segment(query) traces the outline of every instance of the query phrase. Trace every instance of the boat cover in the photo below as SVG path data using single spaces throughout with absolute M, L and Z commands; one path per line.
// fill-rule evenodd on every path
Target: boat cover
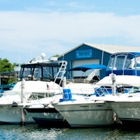
M 68 70 L 69 71 L 83 71 L 84 72 L 90 69 L 106 69 L 106 66 L 105 65 L 97 64 L 87 64 L 85 65 L 81 65 Z

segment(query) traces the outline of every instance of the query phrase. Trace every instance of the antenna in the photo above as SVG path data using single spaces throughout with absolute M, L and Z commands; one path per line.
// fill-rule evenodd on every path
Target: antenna
M 116 45 L 118 40 L 117 35 L 119 31 L 119 25 L 116 32 L 115 45 Z
M 101 64 L 103 64 L 104 52 L 102 48 L 102 57 Z M 103 48 L 104 46 L 105 36 L 104 34 L 103 43 Z
M 41 57 L 43 61 L 46 56 L 46 54 L 45 53 L 41 53 Z
M 20 49 L 19 51 L 19 65 L 20 63 Z
M 62 60 L 64 60 L 64 53 L 63 56 Z
M 30 61 L 32 58 L 32 52 L 30 52 Z
M 102 49 L 102 57 L 101 64 L 103 64 L 103 63 L 104 51 Z

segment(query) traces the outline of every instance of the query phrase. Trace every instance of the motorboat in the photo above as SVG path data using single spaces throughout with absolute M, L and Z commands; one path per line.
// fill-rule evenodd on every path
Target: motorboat
M 112 74 L 106 77 L 102 80 L 97 83 L 99 85 L 103 87 L 104 86 L 110 86 L 112 90 L 111 89 L 112 94 L 105 95 L 104 97 L 93 97 L 94 100 L 99 101 L 105 101 L 108 106 L 112 108 L 112 109 L 116 114 L 121 122 L 121 123 L 126 124 L 138 124 L 136 123 L 140 122 L 140 114 L 139 110 L 140 96 L 140 53 L 138 52 L 126 52 L 122 53 L 116 53 L 111 56 L 112 61 L 110 61 L 109 66 L 107 70 L 110 71 L 109 67 L 113 67 Z M 127 86 L 128 92 L 124 92 Z M 106 92 L 104 87 L 104 89 L 102 93 L 103 94 Z M 119 87 L 121 87 L 120 90 L 117 91 L 118 86 Z M 117 71 L 118 68 L 118 73 Z
M 41 56 L 38 56 L 32 59 L 29 63 L 21 65 L 21 67 L 19 75 L 19 80 L 15 85 L 13 89 L 9 91 L 5 91 L 3 95 L 0 99 L 0 113 L 1 111 L 0 119 L 0 123 L 20 124 L 22 120 L 23 115 L 21 114 L 24 114 L 24 123 L 35 123 L 31 116 L 28 115 L 23 109 L 24 105 L 28 103 L 37 102 L 41 102 L 41 100 L 47 98 L 52 97 L 55 95 L 60 95 L 62 90 L 63 78 L 66 71 L 67 62 L 62 60 L 63 61 L 60 61 L 55 58 L 54 57 L 48 60 L 45 59 L 45 54 L 43 53 L 42 52 Z
M 58 112 L 65 118 L 72 128 L 73 127 L 90 127 L 105 126 L 112 125 L 113 123 L 113 113 L 112 109 L 105 104 L 104 105 L 104 101 L 100 101 L 96 102 L 91 98 L 95 91 L 94 89 L 100 87 L 95 84 L 96 83 L 91 83 L 92 87 L 92 88 L 90 87 L 86 88 L 87 89 L 83 92 L 84 94 L 89 96 L 86 96 L 82 99 L 76 99 L 73 95 L 75 89 L 79 90 L 79 94 L 80 92 L 80 88 L 82 88 L 84 87 L 84 83 L 82 83 L 83 85 L 75 87 L 74 86 L 66 85 L 67 89 L 66 90 L 70 91 L 71 94 L 72 92 L 72 96 L 70 96 L 67 100 L 63 99 L 59 100 L 60 101 L 56 103 L 53 103 L 53 105 Z M 73 68 L 76 69 L 82 69 L 83 67 L 83 70 L 88 68 L 91 65 L 86 65 L 88 66 L 81 66 L 81 68 Z M 98 68 L 99 69 L 104 68 L 100 65 L 96 64 L 96 65 Z M 67 96 L 67 92 L 64 92 L 64 97 Z M 91 67 L 95 67 L 95 65 L 94 65 Z M 74 84 L 72 85 L 77 85 L 75 84 Z
M 26 105 L 24 108 L 33 118 L 35 121 L 39 126 L 52 127 L 69 127 L 69 125 L 67 121 L 64 116 L 55 109 L 52 105 L 52 103 L 62 101 L 69 101 L 69 100 L 73 101 L 72 96 L 74 99 L 75 100 L 82 101 L 94 93 L 94 86 L 95 82 L 94 80 L 94 85 L 91 81 L 96 74 L 99 70 L 106 69 L 106 66 L 97 64 L 91 64 L 87 65 L 81 65 L 73 68 L 67 71 L 81 71 L 83 72 L 82 76 L 85 75 L 83 74 L 89 70 L 91 70 L 88 76 L 83 79 L 78 79 L 66 80 L 66 83 L 64 84 L 63 91 L 62 90 L 63 96 L 58 98 L 57 97 L 56 95 L 54 100 L 53 98 L 51 103 L 47 101 L 44 103 L 42 102 L 34 104 Z M 45 107 L 44 105 L 45 103 Z
M 102 70 L 106 70 L 107 67 L 105 65 L 99 64 L 86 64 L 84 65 L 80 65 L 72 68 L 67 71 L 71 72 L 75 71 L 77 72 L 81 72 L 81 73 L 80 77 L 71 79 L 69 80 L 67 80 L 67 85 L 66 83 L 65 88 L 69 88 L 73 94 L 80 94 L 89 95 L 89 96 L 93 94 L 94 92 L 94 88 L 95 88 L 99 87 L 95 84 L 100 80 L 99 76 L 99 72 Z
M 58 112 L 67 120 L 71 127 L 83 127 L 111 125 L 113 124 L 115 119 L 114 116 L 114 108 L 112 111 L 112 106 L 108 106 L 108 104 L 106 104 L 106 98 L 107 100 L 116 95 L 120 96 L 122 93 L 124 97 L 129 95 L 130 91 L 136 87 L 137 88 L 140 84 L 140 79 L 139 74 L 140 76 L 139 64 L 140 53 L 132 52 L 124 52 L 120 53 L 116 53 L 112 55 L 111 55 L 106 71 L 106 76 L 98 82 L 97 81 L 96 85 L 100 86 L 95 88 L 97 89 L 94 89 L 94 94 L 92 94 L 88 100 L 86 99 L 83 101 L 67 101 L 55 103 L 53 105 Z
M 107 96 L 96 98 L 98 97 L 94 97 L 93 100 L 100 101 L 98 100 L 103 101 L 114 111 L 118 118 L 121 123 L 121 124 L 126 125 L 132 125 L 137 127 L 140 122 L 140 104 L 139 106 L 140 102 L 140 87 L 134 87 L 126 94 L 125 94 L 121 92 L 117 94 L 114 96 L 110 95 L 112 96 Z
M 86 98 L 82 100 L 74 100 L 66 101 L 55 103 L 53 105 L 58 112 L 65 118 L 72 128 L 73 127 L 91 127 L 104 126 L 108 126 L 113 124 L 113 114 L 112 109 L 105 104 L 104 105 L 104 101 L 97 101 L 97 102 L 87 97 L 88 98 Z
M 44 127 L 53 128 L 51 127 L 59 128 L 70 127 L 70 126 L 66 119 L 56 110 L 52 104 L 52 102 L 57 102 L 63 98 L 64 100 L 67 100 L 66 95 L 64 98 L 62 96 L 56 95 L 55 97 L 47 98 L 39 102 L 35 102 L 27 104 L 24 106 L 24 110 L 30 115 L 39 126 Z M 84 96 L 82 95 L 74 95 L 74 99 L 75 98 L 80 100 L 84 98 Z
M 3 92 L 8 90 L 12 90 L 15 85 L 14 83 L 10 84 L 4 84 L 0 85 L 0 93 L 4 93 Z
M 4 92 L 10 90 L 12 90 L 15 85 L 16 84 L 3 84 L 1 85 L 0 86 L 0 97 L 2 97 Z

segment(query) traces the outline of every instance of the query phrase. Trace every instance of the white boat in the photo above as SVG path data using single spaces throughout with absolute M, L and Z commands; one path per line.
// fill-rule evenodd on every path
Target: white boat
M 139 53 L 131 53 L 123 52 L 121 53 L 117 53 L 112 55 L 109 61 L 109 63 L 106 72 L 106 77 L 95 84 L 99 86 L 100 87 L 95 89 L 95 92 L 93 96 L 90 96 L 89 100 L 80 101 L 66 101 L 53 104 L 56 110 L 67 120 L 70 125 L 70 126 L 75 127 L 100 126 L 109 125 L 113 124 L 113 117 L 114 117 L 112 108 L 105 103 L 106 99 L 108 99 L 114 95 L 118 95 L 126 93 L 127 96 L 132 87 L 137 86 L 137 88 L 140 84 L 140 77 L 137 75 L 140 75 L 140 71 L 136 69 L 138 69 L 139 55 L 140 57 Z M 136 66 L 135 64 L 137 64 L 137 68 Z M 96 96 L 98 95 L 99 97 Z
M 67 71 L 70 71 L 68 72 L 74 71 L 81 72 L 82 70 L 81 77 L 70 80 L 65 86 L 65 88 L 70 89 L 71 89 L 72 94 L 78 94 L 89 95 L 89 96 L 93 94 L 94 92 L 94 88 L 100 87 L 95 84 L 100 80 L 99 75 L 98 75 L 100 70 L 105 70 L 106 68 L 106 66 L 105 65 L 97 64 L 86 64 L 84 65 L 77 66 Z
M 92 65 L 84 65 L 76 67 L 75 67 L 69 71 L 75 70 L 79 70 L 85 72 L 92 69 L 91 73 L 85 78 L 87 79 L 80 79 L 76 80 L 68 81 L 68 83 L 64 85 L 63 93 L 63 97 L 59 98 L 57 98 L 57 101 L 52 99 L 52 103 L 54 100 L 55 102 L 62 101 L 73 101 L 72 97 L 77 101 L 84 101 L 84 99 L 88 97 L 94 93 L 95 84 L 94 84 L 90 82 L 95 75 L 95 72 L 99 71 L 100 69 L 104 69 L 107 67 L 103 65 L 94 64 L 90 64 Z M 34 104 L 26 106 L 24 108 L 33 118 L 39 126 L 52 127 L 68 127 L 69 125 L 67 122 L 67 121 L 64 116 L 61 115 L 53 106 L 49 104 L 49 108 L 48 105 L 44 107 L 43 102 L 40 102 L 40 104 Z M 45 103 L 47 104 L 48 102 L 46 101 Z M 57 97 L 56 95 L 55 97 Z
M 97 87 L 95 88 L 100 87 L 95 84 L 92 84 L 92 88 L 87 87 L 85 93 L 89 96 L 79 100 L 80 99 L 71 98 L 74 100 L 61 100 L 57 103 L 54 103 L 53 105 L 58 112 L 65 118 L 72 128 L 73 127 L 90 127 L 105 126 L 112 125 L 113 123 L 113 113 L 112 109 L 105 104 L 104 105 L 104 101 L 95 102 L 91 97 L 95 91 L 94 88 Z M 71 91 L 73 91 L 76 87 L 75 88 L 68 86 L 67 85 L 67 89 L 69 87 Z M 77 89 L 77 90 L 83 87 L 85 86 L 77 86 Z M 89 89 L 89 95 L 87 92 Z M 70 93 L 72 93 L 73 96 L 73 92 Z
M 112 77 L 110 76 L 106 77 L 102 80 L 97 83 L 99 85 L 107 85 L 112 87 L 113 92 L 113 96 L 111 95 L 106 96 L 97 98 L 97 97 L 92 98 L 97 101 L 105 101 L 107 105 L 111 107 L 112 109 L 117 115 L 120 120 L 123 124 L 138 124 L 140 121 L 140 77 L 140 53 L 136 52 L 130 52 L 128 53 L 117 53 L 111 56 L 112 60 L 112 67 L 115 67 L 116 63 L 116 61 L 119 65 L 123 66 L 119 68 L 118 71 L 123 73 L 123 75 L 116 75 L 119 73 L 112 72 L 116 74 L 115 76 L 114 74 L 114 82 L 112 82 Z M 119 86 L 123 88 L 125 87 L 129 87 L 129 92 L 126 94 L 124 94 L 124 90 L 123 90 L 116 92 L 116 90 L 113 90 L 118 86 Z M 122 58 L 120 59 L 116 60 L 118 59 L 116 58 Z
M 66 70 L 67 62 L 65 61 L 60 61 L 53 59 L 49 60 L 45 60 L 44 57 L 45 57 L 44 52 L 40 57 L 36 57 L 33 59 L 27 64 L 25 64 L 21 65 L 19 80 L 11 91 L 5 91 L 3 95 L 0 99 L 0 113 L 1 111 L 0 119 L 0 123 L 5 123 L 18 124 L 22 122 L 23 117 L 22 113 L 24 113 L 24 123 L 35 123 L 31 116 L 24 112 L 22 112 L 23 110 L 23 106 L 28 103 L 31 102 L 38 102 L 45 98 L 53 97 L 54 95 L 59 94 L 61 93 L 62 89 L 62 81 Z
M 59 128 L 66 127 L 70 127 L 68 123 L 64 117 L 52 106 L 52 102 L 58 102 L 61 98 L 61 101 L 63 97 L 61 95 L 57 95 L 54 97 L 47 98 L 45 99 L 41 99 L 43 100 L 39 102 L 35 102 L 31 103 L 25 105 L 27 106 L 24 106 L 24 111 L 25 109 L 27 113 L 31 116 L 32 116 L 32 117 L 39 126 L 48 127 L 56 127 L 54 128 L 59 127 Z M 82 99 L 86 97 L 82 95 L 81 95 L 74 95 L 74 98 L 81 100 Z
M 107 105 L 111 107 L 111 108 L 116 114 L 119 119 L 120 122 L 121 120 L 121 123 L 127 125 L 125 124 L 130 125 L 135 125 L 137 128 L 138 123 L 140 123 L 140 88 L 137 93 L 133 92 L 133 93 L 131 92 L 127 94 L 123 94 L 118 96 L 99 97 L 98 99 L 96 96 L 96 100 L 94 97 L 94 100 L 99 101 L 99 100 L 101 101 L 105 101 Z
M 113 114 L 112 109 L 105 104 L 104 103 L 103 101 L 96 102 L 93 100 L 87 99 L 83 99 L 85 100 L 81 100 L 60 102 L 56 104 L 53 104 L 53 105 L 58 112 L 65 118 L 72 128 L 73 127 L 88 127 L 105 126 L 112 125 L 113 123 Z

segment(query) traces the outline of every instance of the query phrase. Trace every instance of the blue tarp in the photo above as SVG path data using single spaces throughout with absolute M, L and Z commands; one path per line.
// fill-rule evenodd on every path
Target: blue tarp
M 0 85 L 0 88 L 1 92 L 8 90 L 12 90 L 14 88 L 15 84 L 2 84 L 4 85 Z
M 105 65 L 97 64 L 86 64 L 88 65 L 84 65 L 78 66 L 68 70 L 69 71 L 84 71 L 84 72 L 90 69 L 106 69 L 106 66 Z
M 1 73 L 1 76 L 15 76 L 15 72 L 13 71 L 9 71 L 11 72 L 5 72 Z

